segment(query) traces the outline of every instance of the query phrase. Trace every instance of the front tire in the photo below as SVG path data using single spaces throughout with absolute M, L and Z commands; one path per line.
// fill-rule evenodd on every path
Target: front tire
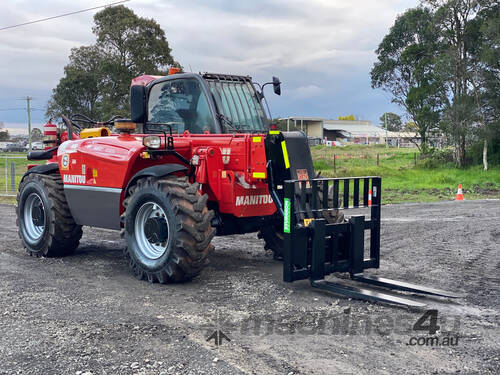
M 210 243 L 215 234 L 215 229 L 210 225 L 214 214 L 208 210 L 206 205 L 208 196 L 199 194 L 198 183 L 190 184 L 187 177 L 168 176 L 163 178 L 146 177 L 140 180 L 129 191 L 130 195 L 123 201 L 126 209 L 121 218 L 123 228 L 121 234 L 127 243 L 124 254 L 133 272 L 138 279 L 145 279 L 151 282 L 167 283 L 187 281 L 197 276 L 208 263 L 208 256 L 214 248 Z
M 32 173 L 25 177 L 22 181 L 19 188 L 16 211 L 19 234 L 24 246 L 30 255 L 50 257 L 70 255 L 75 251 L 82 236 L 82 227 L 76 224 L 72 216 L 65 197 L 63 185 L 60 175 L 56 174 L 44 175 Z

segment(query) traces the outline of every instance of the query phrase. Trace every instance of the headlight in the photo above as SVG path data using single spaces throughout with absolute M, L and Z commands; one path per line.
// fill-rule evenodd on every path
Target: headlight
M 197 166 L 199 163 L 199 155 L 195 154 L 191 159 L 191 163 L 193 166 Z
M 160 148 L 161 144 L 161 140 L 160 136 L 147 136 L 143 138 L 143 145 L 149 148 L 156 149 Z

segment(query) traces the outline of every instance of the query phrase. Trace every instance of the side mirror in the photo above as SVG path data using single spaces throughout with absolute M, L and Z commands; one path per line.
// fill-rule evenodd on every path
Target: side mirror
M 131 117 L 131 121 L 135 123 L 144 123 L 147 117 L 146 112 L 146 91 L 145 86 L 141 85 L 133 85 L 130 89 L 130 99 Z
M 273 85 L 274 93 L 278 95 L 281 95 L 281 82 L 278 77 L 274 77 L 273 75 L 272 81 Z

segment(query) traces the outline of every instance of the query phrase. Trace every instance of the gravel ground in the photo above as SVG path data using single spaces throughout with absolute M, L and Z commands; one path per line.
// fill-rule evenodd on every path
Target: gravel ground
M 117 232 L 86 228 L 78 251 L 74 256 L 56 259 L 32 258 L 23 251 L 18 237 L 13 206 L 0 205 L 0 374 L 366 374 L 421 374 L 425 373 L 500 374 L 500 333 L 498 324 L 500 313 L 500 228 L 500 200 L 484 200 L 384 206 L 382 212 L 382 260 L 380 269 L 370 273 L 464 293 L 466 297 L 455 300 L 410 296 L 406 297 L 428 302 L 430 308 L 437 309 L 439 330 L 435 335 L 442 343 L 446 337 L 459 338 L 453 346 L 409 346 L 411 338 L 431 337 L 427 332 L 411 330 L 423 313 L 386 305 L 351 300 L 311 289 L 307 281 L 288 284 L 281 281 L 281 264 L 273 259 L 254 234 L 216 238 L 211 264 L 202 275 L 189 283 L 174 285 L 149 284 L 133 278 L 121 256 L 123 245 Z M 220 346 L 206 340 L 217 328 L 228 337 Z

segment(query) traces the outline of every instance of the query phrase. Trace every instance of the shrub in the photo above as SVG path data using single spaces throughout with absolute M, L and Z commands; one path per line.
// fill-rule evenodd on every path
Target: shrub
M 500 165 L 500 138 L 494 138 L 489 142 L 488 147 L 488 163 L 491 165 Z M 473 165 L 477 165 L 482 164 L 483 152 L 483 142 L 478 142 L 473 144 L 468 148 L 467 153 L 470 158 Z
M 421 167 L 426 168 L 436 168 L 445 166 L 450 164 L 454 162 L 453 149 L 449 148 L 440 149 L 430 148 L 426 154 L 421 154 L 422 161 L 420 164 Z

